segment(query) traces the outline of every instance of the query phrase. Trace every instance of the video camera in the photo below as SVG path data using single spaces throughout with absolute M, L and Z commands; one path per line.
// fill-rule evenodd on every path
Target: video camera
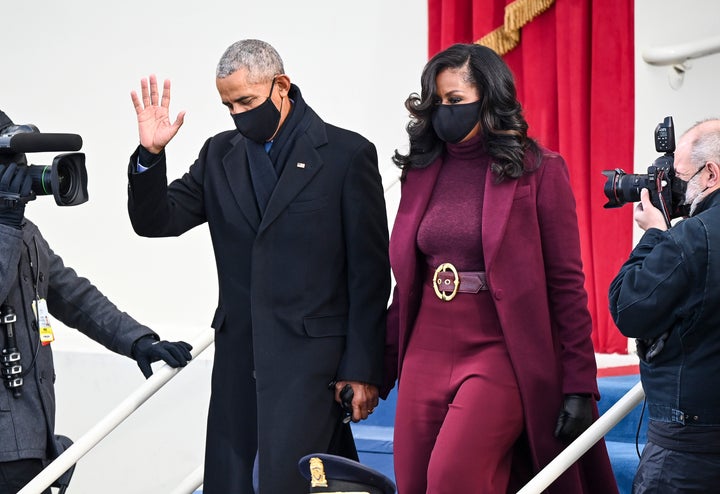
M 667 116 L 655 129 L 654 136 L 656 152 L 665 153 L 656 159 L 648 168 L 647 174 L 628 174 L 620 168 L 601 171 L 608 178 L 603 189 L 608 201 L 603 208 L 614 208 L 619 207 L 627 203 L 640 201 L 640 193 L 643 188 L 648 188 L 652 204 L 662 212 L 669 227 L 671 219 L 686 216 L 690 206 L 683 204 L 686 182 L 675 178 L 673 165 L 674 161 L 675 139 L 673 120 L 671 116 Z
M 28 165 L 25 153 L 37 152 L 78 151 L 82 146 L 82 138 L 76 134 L 59 134 L 41 133 L 37 127 L 31 124 L 16 125 L 0 110 L 0 165 L 8 165 L 13 162 L 20 166 L 28 166 L 32 184 L 31 194 L 26 197 L 16 197 L 0 191 L 0 200 L 8 203 L 27 202 L 39 196 L 52 194 L 58 206 L 72 206 L 82 204 L 88 200 L 87 183 L 87 175 L 84 153 L 66 153 L 58 155 L 53 159 L 52 165 Z

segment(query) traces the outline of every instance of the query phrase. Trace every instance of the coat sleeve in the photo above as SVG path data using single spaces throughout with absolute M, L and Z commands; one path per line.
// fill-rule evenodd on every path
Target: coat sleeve
M 609 287 L 609 307 L 612 317 L 619 329 L 625 336 L 646 339 L 651 339 L 659 336 L 672 328 L 679 318 L 683 317 L 682 301 L 692 283 L 701 283 L 700 277 L 690 274 L 687 259 L 692 259 L 692 263 L 698 266 L 707 266 L 707 251 L 700 250 L 690 251 L 692 245 L 707 245 L 707 239 L 702 228 L 685 225 L 682 243 L 672 229 L 666 232 L 648 228 Z
M 387 215 L 381 178 L 378 169 L 377 153 L 374 145 L 367 141 L 354 153 L 343 184 L 342 199 L 342 219 L 347 258 L 349 306 L 347 344 L 338 372 L 337 378 L 370 383 L 381 387 L 386 327 L 386 313 L 390 290 L 390 272 L 388 248 L 389 240 Z
M 166 156 L 163 151 L 158 161 L 144 172 L 136 172 L 139 149 L 131 156 L 128 171 L 128 211 L 133 228 L 138 235 L 149 237 L 158 237 L 177 236 L 206 221 L 204 210 L 202 180 L 205 159 L 209 146 L 209 139 L 202 150 L 198 159 L 185 174 L 168 185 L 166 174 Z
M 546 277 L 548 300 L 552 329 L 559 343 L 559 358 L 562 374 L 562 390 L 564 394 L 575 393 L 592 393 L 598 396 L 596 380 L 597 370 L 591 338 L 592 322 L 587 305 L 588 301 L 585 289 L 575 200 L 570 183 L 568 170 L 564 160 L 558 154 L 546 157 L 540 169 L 537 203 L 544 266 Z
M 18 273 L 18 264 L 20 259 L 22 244 L 22 231 L 6 225 L 0 225 L 0 304 L 7 299 L 13 286 Z
M 398 377 L 399 355 L 399 303 L 397 297 L 398 290 L 396 286 L 393 292 L 392 302 L 388 309 L 386 321 L 387 326 L 386 331 L 386 336 L 384 360 L 384 367 L 383 384 L 380 390 L 380 396 L 385 400 L 393 388 Z
M 48 310 L 55 317 L 69 327 L 75 328 L 112 351 L 132 358 L 132 344 L 139 338 L 147 334 L 159 339 L 157 334 L 149 328 L 141 324 L 126 313 L 120 310 L 86 278 L 78 276 L 73 269 L 65 266 L 61 258 L 53 252 L 42 237 L 38 237 L 38 247 L 48 252 L 49 268 L 49 278 L 47 298 Z

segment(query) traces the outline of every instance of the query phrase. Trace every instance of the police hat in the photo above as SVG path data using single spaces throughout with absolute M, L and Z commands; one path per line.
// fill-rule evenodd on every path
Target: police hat
M 395 484 L 387 477 L 379 472 L 357 462 L 343 457 L 327 454 L 312 454 L 304 457 L 298 463 L 299 468 L 304 477 L 310 481 L 310 493 L 363 494 L 396 494 Z

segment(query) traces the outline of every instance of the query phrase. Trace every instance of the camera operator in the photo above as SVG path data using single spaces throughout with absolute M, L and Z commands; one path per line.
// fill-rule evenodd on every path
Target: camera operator
M 191 346 L 184 342 L 159 341 L 158 335 L 120 310 L 86 279 L 79 276 L 54 253 L 35 225 L 24 217 L 26 198 L 31 196 L 32 181 L 23 154 L 0 154 L 0 372 L 0 494 L 15 493 L 37 475 L 59 453 L 54 433 L 55 409 L 54 387 L 55 375 L 50 342 L 54 339 L 49 321 L 50 314 L 68 326 L 76 329 L 115 352 L 135 359 L 143 374 L 148 378 L 152 373 L 151 363 L 161 359 L 173 367 L 185 366 L 191 358 Z M 13 122 L 0 110 L 0 136 Z
M 668 228 L 661 212 L 651 204 L 648 189 L 642 190 L 640 203 L 635 207 L 634 219 L 645 232 L 611 284 L 609 292 L 610 310 L 617 326 L 625 336 L 637 338 L 637 351 L 640 358 L 640 372 L 650 419 L 647 440 L 633 484 L 633 494 L 664 492 L 701 493 L 716 492 L 720 481 L 720 310 L 720 162 L 720 120 L 706 120 L 695 125 L 680 138 L 674 158 L 675 177 L 686 183 L 684 203 L 690 206 L 690 216 Z

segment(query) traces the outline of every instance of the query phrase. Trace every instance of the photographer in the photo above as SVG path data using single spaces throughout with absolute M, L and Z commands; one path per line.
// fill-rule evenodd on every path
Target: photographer
M 35 225 L 23 217 L 26 201 L 33 198 L 32 181 L 24 154 L 0 148 L 0 371 L 0 468 L 0 494 L 15 493 L 37 475 L 59 453 L 54 433 L 55 411 L 54 384 L 55 376 L 51 346 L 53 337 L 49 314 L 117 353 L 134 358 L 146 378 L 152 374 L 151 363 L 161 359 L 173 367 L 185 366 L 191 358 L 191 346 L 184 342 L 159 341 L 158 335 L 120 310 L 86 279 L 79 276 L 54 253 Z M 0 138 L 14 123 L 0 110 Z
M 635 221 L 645 232 L 609 289 L 610 310 L 617 326 L 624 335 L 637 338 L 641 378 L 646 397 L 649 419 L 648 438 L 633 485 L 633 494 L 664 492 L 702 493 L 715 492 L 720 482 L 720 330 L 720 225 L 720 120 L 706 120 L 695 125 L 680 138 L 674 160 L 675 180 L 686 187 L 683 203 L 690 206 L 690 216 L 668 228 L 661 212 L 653 206 L 647 189 L 642 189 L 641 200 L 634 212 Z

